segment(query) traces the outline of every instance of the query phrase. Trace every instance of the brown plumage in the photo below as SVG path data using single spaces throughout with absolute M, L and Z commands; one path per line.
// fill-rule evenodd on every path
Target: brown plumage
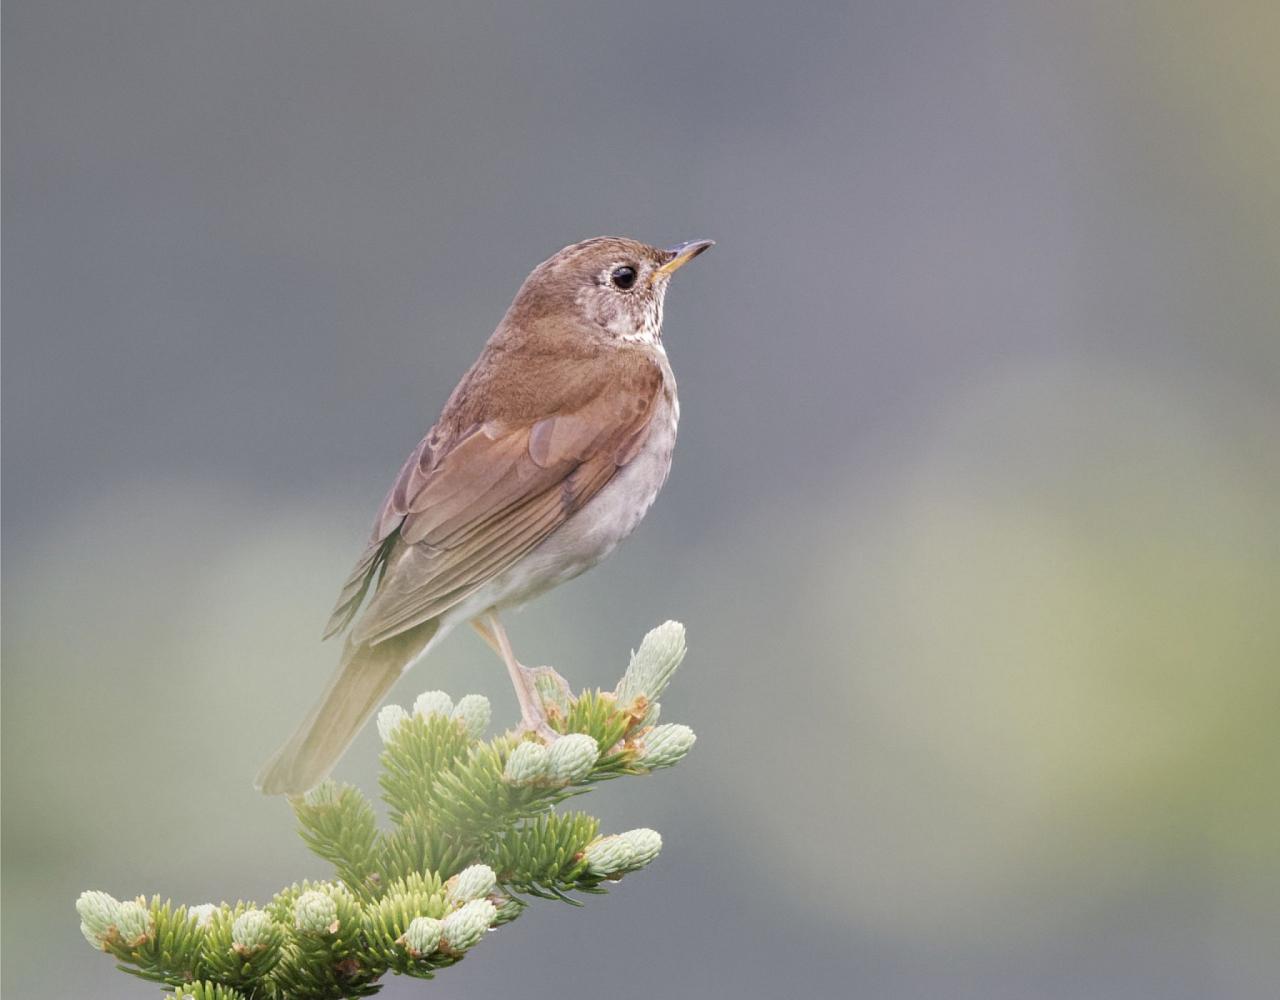
M 321 701 L 259 776 L 259 787 L 268 793 L 305 791 L 325 776 L 401 672 L 458 621 L 472 620 L 508 664 L 527 726 L 551 736 L 522 668 L 511 655 L 495 611 L 520 603 L 595 564 L 635 527 L 666 478 L 678 412 L 674 381 L 660 340 L 663 299 L 670 273 L 711 244 L 704 240 L 665 251 L 621 238 L 599 238 L 566 248 L 532 271 L 479 358 L 455 388 L 437 422 L 404 464 L 378 514 L 369 543 L 344 585 L 325 632 L 326 638 L 351 627 L 339 669 Z

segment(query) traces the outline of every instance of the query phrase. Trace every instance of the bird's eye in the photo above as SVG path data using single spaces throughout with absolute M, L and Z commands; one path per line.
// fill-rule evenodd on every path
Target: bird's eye
M 612 272 L 610 277 L 614 286 L 621 290 L 628 290 L 634 285 L 637 276 L 634 268 L 626 265 L 615 268 Z

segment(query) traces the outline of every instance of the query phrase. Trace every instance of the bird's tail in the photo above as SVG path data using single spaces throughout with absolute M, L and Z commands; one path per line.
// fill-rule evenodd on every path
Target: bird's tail
M 420 655 L 438 631 L 438 621 L 431 620 L 374 645 L 356 644 L 348 639 L 337 671 L 320 699 L 290 738 L 263 767 L 255 782 L 257 788 L 265 794 L 300 794 L 315 786 L 327 776 L 404 669 Z

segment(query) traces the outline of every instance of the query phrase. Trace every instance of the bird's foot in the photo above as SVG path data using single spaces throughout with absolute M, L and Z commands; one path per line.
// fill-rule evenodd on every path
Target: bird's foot
M 528 689 L 534 691 L 545 708 L 565 712 L 573 699 L 572 691 L 566 679 L 550 666 L 528 667 L 521 665 L 520 669 Z
M 518 734 L 534 733 L 549 745 L 561 736 L 551 721 L 564 719 L 572 702 L 572 692 L 567 681 L 550 666 L 530 667 L 519 665 L 520 674 L 526 690 L 532 697 L 532 704 L 523 705 L 522 721 L 517 730 Z
M 561 738 L 562 734 L 558 732 L 544 719 L 534 719 L 524 718 L 516 730 L 517 737 L 530 733 L 536 734 L 546 745 L 551 745 Z

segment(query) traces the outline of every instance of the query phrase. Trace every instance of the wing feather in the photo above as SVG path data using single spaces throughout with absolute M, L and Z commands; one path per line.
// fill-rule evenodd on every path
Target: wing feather
M 349 625 L 380 570 L 376 593 L 354 627 L 354 642 L 378 643 L 441 614 L 519 561 L 590 500 L 642 447 L 663 388 L 663 372 L 651 358 L 619 351 L 612 364 L 587 366 L 557 372 L 559 389 L 534 398 L 528 412 L 470 420 L 465 428 L 451 427 L 449 408 L 405 462 L 376 519 L 373 538 L 345 584 L 325 637 Z
M 526 506 L 521 516 L 505 518 L 501 532 L 487 532 L 460 549 L 435 552 L 423 545 L 406 548 L 406 556 L 385 588 L 380 589 L 356 628 L 355 641 L 379 642 L 441 613 L 476 590 L 492 577 L 527 553 L 560 522 L 555 496 L 549 491 Z

